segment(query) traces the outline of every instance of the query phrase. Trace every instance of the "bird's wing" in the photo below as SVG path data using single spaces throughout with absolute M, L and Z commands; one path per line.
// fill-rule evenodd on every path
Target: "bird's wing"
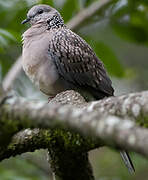
M 49 53 L 52 54 L 54 61 L 59 73 L 65 80 L 70 82 L 77 86 L 85 87 L 89 87 L 94 89 L 103 93 L 107 96 L 112 96 L 114 91 L 112 87 L 112 83 L 107 74 L 102 63 L 97 57 L 91 47 L 80 37 L 76 34 L 71 31 L 72 30 L 66 29 L 65 28 L 57 32 L 53 38 L 49 48 Z

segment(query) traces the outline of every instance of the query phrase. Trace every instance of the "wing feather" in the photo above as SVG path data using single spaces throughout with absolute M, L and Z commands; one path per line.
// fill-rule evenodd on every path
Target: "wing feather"
M 49 52 L 53 57 L 56 66 L 60 75 L 66 80 L 72 83 L 76 86 L 87 87 L 91 88 L 95 91 L 100 91 L 106 95 L 107 96 L 112 96 L 114 91 L 112 87 L 112 83 L 107 74 L 104 67 L 102 62 L 98 59 L 96 55 L 90 46 L 79 36 L 70 30 L 64 28 L 62 29 L 56 33 L 52 40 L 52 43 L 50 43 Z

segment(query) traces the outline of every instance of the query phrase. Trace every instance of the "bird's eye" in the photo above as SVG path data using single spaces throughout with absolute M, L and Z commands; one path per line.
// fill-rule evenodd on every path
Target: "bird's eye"
M 43 10 L 41 8 L 38 12 L 38 14 L 42 14 L 43 12 Z

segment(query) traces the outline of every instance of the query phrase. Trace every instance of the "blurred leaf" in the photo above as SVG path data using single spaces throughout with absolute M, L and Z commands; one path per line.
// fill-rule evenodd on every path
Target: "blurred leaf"
M 0 35 L 3 36 L 8 39 L 15 40 L 16 40 L 12 34 L 6 30 L 0 28 Z
M 11 42 L 12 40 L 15 41 L 16 40 L 12 34 L 6 30 L 5 30 L 1 28 L 0 29 L 0 52 L 4 52 L 4 47 L 5 49 L 8 45 L 10 40 Z
M 129 41 L 134 41 L 132 42 L 147 44 L 148 40 L 148 4 L 146 5 L 140 3 L 145 1 L 136 1 L 131 0 L 127 2 L 129 3 L 124 5 L 119 8 L 116 8 L 116 11 L 113 10 L 114 13 L 113 14 L 111 18 L 111 24 L 116 33 L 122 38 Z
M 115 54 L 108 46 L 101 42 L 95 42 L 95 49 L 98 56 L 104 63 L 109 72 L 113 75 L 119 77 L 123 77 L 125 74 L 124 68 L 123 67 L 120 63 L 118 59 Z
M 0 35 L 0 45 L 2 48 L 7 46 L 8 45 L 7 41 L 4 37 Z
M 75 13 L 79 11 L 80 7 L 79 8 L 79 4 L 77 0 L 69 0 L 65 1 L 65 2 L 62 8 L 61 13 L 65 22 L 67 22 Z
M 47 4 L 54 7 L 54 0 L 38 0 L 38 4 Z
M 88 6 L 95 1 L 98 1 L 96 0 L 79 0 L 80 7 L 83 8 Z
M 37 165 L 29 163 L 28 161 L 19 157 L 20 158 L 12 158 L 8 160 L 4 161 L 0 164 L 0 179 L 3 180 L 29 180 L 27 179 L 36 180 L 46 180 L 50 178 L 46 176 L 42 170 L 37 167 Z M 23 168 L 20 168 L 21 167 Z

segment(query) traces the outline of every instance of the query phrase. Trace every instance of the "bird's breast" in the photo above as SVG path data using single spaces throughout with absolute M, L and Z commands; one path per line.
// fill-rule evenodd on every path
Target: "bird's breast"
M 27 39 L 24 39 L 23 54 L 23 63 L 22 63 L 24 71 L 25 71 L 27 75 L 36 86 L 47 95 L 55 95 L 59 92 L 63 90 L 64 90 L 64 88 L 61 81 L 58 73 L 52 58 L 49 53 L 49 48 L 50 38 L 44 32 L 44 37 L 43 35 L 39 35 L 35 37 L 31 37 Z

